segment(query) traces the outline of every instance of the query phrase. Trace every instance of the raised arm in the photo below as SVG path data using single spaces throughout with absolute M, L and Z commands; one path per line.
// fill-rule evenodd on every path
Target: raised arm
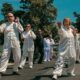
M 0 25 L 0 31 L 2 34 L 5 30 L 5 28 L 6 24 L 4 23 Z
M 19 17 L 16 17 L 15 22 L 17 25 L 17 27 L 20 33 L 24 31 L 19 19 Z
M 36 36 L 34 32 L 32 31 L 30 31 L 30 37 L 33 37 L 31 38 L 36 39 Z
M 20 33 L 24 31 L 24 30 L 21 24 L 19 23 L 17 23 L 17 27 Z

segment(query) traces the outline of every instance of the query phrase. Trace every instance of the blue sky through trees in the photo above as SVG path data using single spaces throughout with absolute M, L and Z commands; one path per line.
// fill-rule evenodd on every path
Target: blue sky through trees
M 54 0 L 54 4 L 58 11 L 57 21 L 61 21 L 66 17 L 72 18 L 70 19 L 73 21 L 75 21 L 76 18 L 74 17 L 73 12 L 75 11 L 79 13 L 80 13 L 80 0 Z M 19 3 L 20 0 L 0 0 L 0 9 L 2 8 L 2 4 L 6 2 L 10 3 L 10 5 L 11 3 L 14 9 L 19 9 L 20 4 Z M 0 11 L 0 20 L 4 18 L 3 17 L 1 14 L 1 10 Z

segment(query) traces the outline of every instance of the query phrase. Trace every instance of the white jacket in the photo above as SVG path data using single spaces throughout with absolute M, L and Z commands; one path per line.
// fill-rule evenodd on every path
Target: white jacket
M 9 48 L 13 47 L 11 48 L 20 47 L 19 40 L 19 32 L 22 32 L 23 30 L 23 28 L 19 22 L 19 24 L 14 22 L 11 23 L 7 22 L 5 23 L 3 23 L 0 27 L 0 32 L 3 32 L 4 34 L 4 49 Z
M 59 49 L 59 55 L 61 55 L 65 57 L 72 57 L 76 59 L 76 55 L 75 46 L 74 34 L 73 36 L 72 29 L 71 28 L 68 30 L 64 28 L 61 29 L 60 37 L 61 39 L 60 38 Z
M 26 51 L 24 50 L 29 51 L 34 51 L 34 39 L 36 39 L 36 36 L 32 30 L 28 31 L 29 32 L 26 31 L 22 33 L 22 38 L 24 38 L 23 51 Z

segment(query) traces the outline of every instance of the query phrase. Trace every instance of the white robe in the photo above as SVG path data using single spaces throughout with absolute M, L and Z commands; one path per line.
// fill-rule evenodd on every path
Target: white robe
M 80 33 L 77 33 L 75 37 L 75 41 L 76 51 L 76 60 L 80 62 Z
M 26 31 L 22 33 L 22 38 L 24 39 L 23 48 L 23 53 L 19 67 L 22 68 L 23 68 L 26 62 L 26 57 L 28 57 L 29 65 L 29 66 L 33 66 L 33 62 L 34 48 L 34 39 L 36 39 L 36 37 L 35 33 L 31 30 L 27 31 L 29 32 Z
M 58 52 L 59 50 L 58 58 L 56 63 L 56 67 L 54 71 L 53 70 L 53 75 L 56 75 L 61 76 L 62 74 L 63 68 L 66 61 L 67 59 L 67 65 L 68 63 L 69 67 L 73 67 L 69 69 L 70 74 L 71 73 L 74 73 L 74 66 L 76 58 L 75 44 L 74 40 L 74 36 L 72 32 L 72 31 L 71 27 L 69 30 L 64 27 L 59 30 L 60 37 L 59 48 Z
M 4 44 L 3 48 L 6 49 L 6 48 L 10 48 L 13 47 L 11 48 L 20 47 L 19 40 L 19 31 L 23 32 L 21 31 L 23 31 L 23 27 L 21 25 L 14 22 L 11 23 L 11 24 L 8 22 L 4 23 L 0 26 L 0 32 L 3 32 L 4 34 Z
M 51 38 L 50 43 L 50 58 L 52 59 L 54 51 L 53 52 L 53 47 L 55 43 L 54 41 L 55 40 Z
M 61 39 L 60 37 L 59 48 L 59 55 L 69 57 L 75 58 L 76 59 L 75 45 L 74 34 L 73 36 L 72 29 L 66 30 L 63 28 L 62 27 L 62 32 L 60 34 Z
M 27 31 L 23 32 L 22 37 L 24 40 L 23 47 L 23 51 L 27 52 L 28 51 L 33 51 L 34 53 L 34 39 L 36 39 L 36 36 L 32 30 L 31 30 L 27 32 L 25 32 Z M 31 35 L 30 37 L 30 33 L 31 31 Z
M 18 71 L 18 68 L 21 56 L 21 53 L 19 41 L 19 31 L 22 32 L 23 30 L 23 28 L 20 23 L 18 24 L 14 22 L 11 23 L 7 22 L 5 23 L 3 23 L 0 27 L 0 32 L 3 32 L 4 34 L 4 40 L 3 53 L 0 60 L 0 72 L 5 72 L 7 68 L 10 55 L 11 51 L 12 48 L 12 50 L 14 62 L 14 69 L 12 70 L 17 71 Z

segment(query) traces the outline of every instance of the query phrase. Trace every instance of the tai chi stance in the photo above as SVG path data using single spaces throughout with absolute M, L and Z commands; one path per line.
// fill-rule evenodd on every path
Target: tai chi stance
M 65 62 L 66 60 L 67 62 L 68 68 L 67 69 L 67 73 L 71 75 L 71 76 L 75 76 L 74 72 L 75 68 L 75 64 L 76 56 L 75 46 L 74 35 L 73 34 L 74 32 L 71 28 L 70 23 L 70 19 L 69 18 L 65 18 L 63 21 L 63 26 L 61 26 L 61 29 L 59 31 L 60 38 L 59 47 L 59 52 L 58 59 L 56 63 L 56 67 L 54 71 L 53 72 L 53 79 L 57 79 L 57 77 L 62 75 L 63 69 Z
M 8 22 L 4 23 L 1 25 L 0 26 L 0 32 L 3 32 L 4 34 L 4 40 L 3 51 L 0 61 L 0 72 L 1 74 L 5 72 L 7 68 L 10 55 L 11 51 L 12 50 L 14 62 L 13 74 L 18 74 L 18 68 L 21 56 L 21 53 L 19 41 L 19 32 L 22 32 L 23 30 L 23 28 L 19 22 L 17 23 L 14 22 L 14 18 L 15 20 L 13 13 L 8 13 L 7 18 L 8 16 Z
M 32 68 L 33 68 L 33 62 L 34 48 L 34 39 L 36 39 L 36 35 L 34 33 L 31 29 L 31 24 L 27 24 L 26 27 L 25 33 L 24 31 L 22 34 L 22 38 L 24 39 L 23 48 L 23 53 L 19 67 L 19 68 L 23 68 L 26 62 L 26 57 L 28 57 L 28 62 L 29 60 L 28 64 L 29 62 L 29 67 Z

